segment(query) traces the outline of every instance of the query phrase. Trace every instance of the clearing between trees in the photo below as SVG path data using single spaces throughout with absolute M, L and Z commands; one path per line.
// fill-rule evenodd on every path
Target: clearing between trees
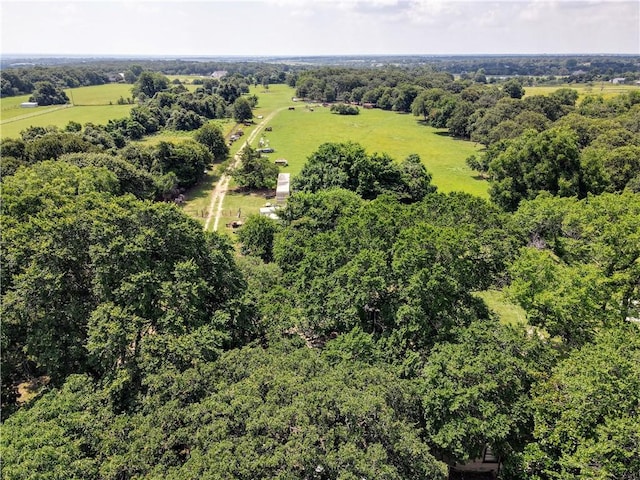
M 214 232 L 218 230 L 219 221 L 222 215 L 224 199 L 231 179 L 230 175 L 223 173 L 217 183 L 211 194 L 211 200 L 209 204 L 208 213 L 204 226 L 204 230 L 207 231 L 212 220 L 214 221 L 213 228 Z M 255 138 L 263 129 L 266 124 L 281 111 L 286 107 L 282 107 L 272 112 L 260 121 L 256 127 L 251 133 L 243 145 L 234 156 L 233 162 L 229 168 L 235 168 L 239 163 L 243 149 L 252 142 Z M 215 217 L 214 215 L 215 208 Z

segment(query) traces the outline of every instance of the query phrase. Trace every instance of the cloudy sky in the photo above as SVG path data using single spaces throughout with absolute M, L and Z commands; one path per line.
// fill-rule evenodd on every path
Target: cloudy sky
M 1 36 L 0 50 L 2 54 L 26 54 L 163 55 L 172 56 L 209 55 L 462 54 L 512 54 L 595 53 L 640 54 L 640 0 L 522 0 L 500 1 L 404 0 L 216 0 L 176 1 L 135 0 L 15 1 L 0 0 Z

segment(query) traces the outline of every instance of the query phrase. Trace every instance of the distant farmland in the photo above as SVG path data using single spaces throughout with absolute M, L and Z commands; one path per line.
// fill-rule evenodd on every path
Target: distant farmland
M 133 105 L 118 105 L 117 103 L 120 97 L 126 100 L 131 94 L 131 84 L 108 84 L 98 86 L 84 87 L 64 90 L 74 105 L 61 105 L 43 106 L 29 109 L 21 108 L 20 103 L 28 101 L 29 95 L 14 97 L 3 98 L 1 102 L 0 138 L 18 137 L 21 131 L 31 126 L 37 126 L 44 127 L 52 125 L 63 129 L 71 120 L 83 124 L 90 122 L 97 124 L 106 124 L 108 120 L 127 117 Z
M 479 151 L 480 147 L 472 142 L 453 139 L 445 131 L 422 125 L 419 117 L 375 109 L 360 109 L 360 114 L 355 116 L 332 114 L 326 106 L 289 102 L 294 90 L 284 86 L 273 86 L 268 94 L 261 93 L 259 88 L 252 92 L 259 96 L 259 107 L 265 103 L 274 110 L 276 106 L 294 106 L 295 110 L 282 110 L 269 125 L 273 130 L 262 135 L 276 151 L 268 156 L 273 159 L 286 158 L 290 165 L 280 171 L 298 174 L 307 159 L 322 143 L 351 141 L 359 143 L 370 153 L 376 152 L 389 154 L 395 161 L 400 161 L 413 153 L 419 154 L 439 189 L 445 192 L 459 190 L 486 198 L 488 185 L 485 181 L 476 179 L 475 174 L 464 162 L 467 157 Z M 274 101 L 279 96 L 280 102 Z
M 125 100 L 132 98 L 132 84 L 122 84 L 114 83 L 97 86 L 82 87 L 71 89 L 66 89 L 65 92 L 75 106 L 100 105 L 115 105 L 121 97 Z
M 268 155 L 271 160 L 286 158 L 289 164 L 280 171 L 295 175 L 300 172 L 307 159 L 322 143 L 351 141 L 359 143 L 370 153 L 376 152 L 389 154 L 394 160 L 400 161 L 413 153 L 418 153 L 429 171 L 433 176 L 433 182 L 441 192 L 461 191 L 473 194 L 484 198 L 488 198 L 488 183 L 477 178 L 475 174 L 466 164 L 466 158 L 480 150 L 480 146 L 472 142 L 454 139 L 444 131 L 422 125 L 419 117 L 375 109 L 361 109 L 358 116 L 343 116 L 331 113 L 329 107 L 290 101 L 296 91 L 284 85 L 271 85 L 267 91 L 260 86 L 250 90 L 259 97 L 258 107 L 254 112 L 254 121 L 258 123 L 270 113 L 279 110 L 275 117 L 264 127 L 271 127 L 272 131 L 263 131 L 256 138 L 252 146 L 257 149 L 260 138 L 276 151 Z M 229 191 L 224 200 L 220 225 L 256 213 L 267 200 L 259 195 Z M 207 190 L 200 187 L 189 195 L 185 210 L 200 220 L 204 218 L 209 207 Z M 245 130 L 248 134 L 254 127 Z
M 547 95 L 561 88 L 569 88 L 577 91 L 579 96 L 579 101 L 589 95 L 601 95 L 605 98 L 609 98 L 638 89 L 638 85 L 613 84 L 608 82 L 595 82 L 591 84 L 567 84 L 552 86 L 545 85 L 543 86 L 523 87 L 525 91 L 525 96 L 540 95 Z

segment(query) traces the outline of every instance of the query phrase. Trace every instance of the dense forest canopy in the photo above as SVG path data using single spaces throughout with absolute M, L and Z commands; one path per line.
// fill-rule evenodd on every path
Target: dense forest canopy
M 640 174 L 640 95 L 636 90 L 609 98 L 562 88 L 549 95 L 526 96 L 527 80 L 513 78 L 492 84 L 486 77 L 498 63 L 545 70 L 579 68 L 583 58 L 441 59 L 473 73 L 457 78 L 440 66 L 406 65 L 379 68 L 243 63 L 227 67 L 204 62 L 126 63 L 136 105 L 129 116 L 101 126 L 71 122 L 65 129 L 30 127 L 17 138 L 2 140 L 1 281 L 2 478 L 129 479 L 171 478 L 446 479 L 455 466 L 481 456 L 488 445 L 502 463 L 500 479 L 633 479 L 640 470 Z M 249 84 L 288 81 L 302 98 L 364 104 L 407 114 L 445 134 L 474 140 L 486 148 L 466 162 L 490 183 L 491 199 L 438 191 L 421 157 L 392 158 L 384 152 L 370 153 L 354 141 L 321 144 L 292 181 L 293 192 L 277 220 L 253 215 L 233 237 L 205 231 L 172 200 L 201 180 L 204 171 L 230 155 L 223 133 L 211 120 L 235 116 L 234 105 L 250 112 L 260 99 L 249 94 Z M 234 175 L 246 189 L 268 187 L 278 170 L 248 146 Z M 525 310 L 526 319 L 510 325 L 483 300 L 486 291 L 498 291 Z M 165 75 L 197 67 L 230 70 L 222 79 L 206 78 L 191 92 Z M 95 65 L 24 68 L 23 72 L 107 73 L 115 61 Z M 194 132 L 184 141 L 144 145 L 133 141 L 163 129 Z M 633 70 L 635 58 L 593 58 L 613 67 Z M 30 399 L 24 392 L 28 385 L 41 385 Z M 21 72 L 7 81 L 34 80 Z

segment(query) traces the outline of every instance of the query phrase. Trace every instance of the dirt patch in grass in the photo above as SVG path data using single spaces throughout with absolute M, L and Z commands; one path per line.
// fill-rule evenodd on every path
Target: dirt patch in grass
M 38 396 L 46 387 L 50 381 L 50 377 L 46 376 L 40 376 L 18 384 L 17 389 L 18 393 L 17 402 L 20 405 L 26 404 Z

